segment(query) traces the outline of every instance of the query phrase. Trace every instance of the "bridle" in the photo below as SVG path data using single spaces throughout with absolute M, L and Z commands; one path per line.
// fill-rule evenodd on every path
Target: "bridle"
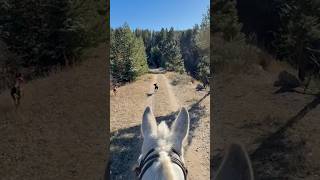
M 135 171 L 137 176 L 139 180 L 141 180 L 144 174 L 152 165 L 155 162 L 159 159 L 159 154 L 158 152 L 153 154 L 151 153 L 155 152 L 155 149 L 151 149 L 145 156 L 141 161 L 138 167 L 135 168 Z M 172 148 L 170 152 L 169 151 L 169 156 L 172 162 L 173 163 L 179 166 L 182 170 L 184 175 L 184 179 L 187 180 L 187 177 L 188 171 L 184 164 L 181 160 L 181 155 L 177 151 Z

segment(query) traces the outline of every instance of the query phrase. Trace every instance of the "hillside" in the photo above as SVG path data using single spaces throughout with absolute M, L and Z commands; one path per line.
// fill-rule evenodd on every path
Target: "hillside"
M 191 124 L 185 156 L 186 164 L 189 171 L 189 180 L 205 180 L 209 179 L 209 147 L 210 141 L 209 136 L 210 98 L 208 91 L 196 91 L 196 84 L 191 84 L 189 76 L 172 73 L 166 73 L 164 74 L 148 74 L 141 77 L 136 82 L 120 87 L 116 96 L 111 95 L 110 104 L 111 109 L 110 130 L 111 135 L 110 139 L 111 171 L 111 179 L 131 179 L 134 175 L 132 169 L 137 161 L 141 149 L 142 139 L 140 132 L 140 127 L 144 110 L 148 104 L 152 108 L 157 120 L 162 121 L 170 122 L 174 120 L 180 106 L 187 106 L 191 117 Z M 153 89 L 153 85 L 156 81 L 160 89 L 156 93 L 152 95 Z
M 24 96 L 21 101 L 21 105 L 17 111 L 15 111 L 9 92 L 6 91 L 0 95 L 0 153 L 0 179 L 8 179 L 12 180 L 19 179 L 45 179 L 49 180 L 64 179 L 81 179 L 85 180 L 92 179 L 103 179 L 106 162 L 106 121 L 106 78 L 105 47 L 101 46 L 96 49 L 92 50 L 85 61 L 81 65 L 50 76 L 51 77 L 35 80 L 27 83 L 24 89 Z
M 319 168 L 320 166 L 319 161 L 314 161 L 320 158 L 319 126 L 320 108 L 320 100 L 319 96 L 312 95 L 310 91 L 304 94 L 302 88 L 296 88 L 295 91 L 279 92 L 279 87 L 274 87 L 274 82 L 278 80 L 278 75 L 281 71 L 285 70 L 297 76 L 297 72 L 288 66 L 281 64 L 277 62 L 273 62 L 265 71 L 262 67 L 251 68 L 251 71 L 234 73 L 228 72 L 222 72 L 215 75 L 215 94 L 213 98 L 214 108 L 213 116 L 215 120 L 212 130 L 213 130 L 214 151 L 212 154 L 212 174 L 216 171 L 227 146 L 230 142 L 240 142 L 244 144 L 250 154 L 256 179 L 260 180 L 273 179 L 289 179 L 287 180 L 301 179 L 310 180 L 319 179 L 320 173 Z

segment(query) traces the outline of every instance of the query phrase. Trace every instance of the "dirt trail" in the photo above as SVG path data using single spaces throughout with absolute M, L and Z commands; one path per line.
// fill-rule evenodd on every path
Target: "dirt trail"
M 142 114 L 145 107 L 145 105 L 151 105 L 157 121 L 163 121 L 172 122 L 175 118 L 181 105 L 189 107 L 189 111 L 191 118 L 191 128 L 185 155 L 186 164 L 189 170 L 189 179 L 192 180 L 196 179 L 199 180 L 209 179 L 209 121 L 209 112 L 206 110 L 207 116 L 203 116 L 203 107 L 198 104 L 194 105 L 196 101 L 200 101 L 204 94 L 195 91 L 194 87 L 187 84 L 183 84 L 184 88 L 180 87 L 172 87 L 166 74 L 151 74 L 142 78 L 136 82 L 123 87 L 119 91 L 125 95 L 127 91 L 131 92 L 132 96 L 141 97 L 140 101 L 134 98 L 125 97 L 111 97 L 111 112 L 118 111 L 111 116 L 111 146 L 110 150 L 112 155 L 111 170 L 112 172 L 111 179 L 127 179 L 133 176 L 133 173 L 129 171 L 136 162 L 140 151 L 142 139 L 140 135 L 140 127 Z M 120 110 L 118 103 L 127 98 L 126 102 L 127 106 L 131 103 L 135 105 L 130 105 L 131 109 Z M 129 114 L 135 114 L 135 122 L 133 123 L 133 119 L 128 116 L 124 116 L 125 112 L 121 115 L 119 111 L 125 111 Z M 154 88 L 153 83 L 158 83 L 159 90 L 153 94 Z M 185 97 L 176 95 L 181 94 L 181 89 L 185 89 Z M 149 87 L 151 83 L 152 89 L 144 88 L 144 86 Z M 208 98 L 204 101 L 209 107 Z M 134 127 L 128 124 L 134 124 Z M 142 98 L 145 93 L 146 97 Z M 117 98 L 117 102 L 113 100 Z M 141 95 L 134 94 L 136 93 Z
M 173 91 L 171 85 L 170 85 L 168 80 L 165 75 L 162 74 L 160 75 L 162 79 L 163 78 L 164 83 L 167 90 L 168 97 L 170 102 L 171 108 L 172 110 L 177 111 L 179 110 L 179 105 L 178 105 L 179 103 L 174 94 L 173 95 Z
M 103 179 L 106 162 L 106 140 L 107 136 L 105 128 L 107 126 L 105 118 L 107 103 L 105 99 L 106 95 L 105 89 L 106 85 L 105 70 L 106 66 L 105 61 L 105 54 L 106 48 L 102 46 L 90 53 L 89 57 L 80 65 L 71 69 L 65 70 L 46 78 L 35 80 L 26 84 L 24 88 L 24 96 L 21 100 L 21 105 L 15 113 L 9 92 L 7 91 L 0 95 L 0 175 L 0 179 L 16 180 L 14 179 L 35 180 L 41 179 L 52 180 L 60 179 L 73 180 Z
M 154 109 L 154 95 L 153 97 L 154 91 L 154 83 L 156 83 L 158 78 L 158 76 L 156 75 L 152 75 L 152 80 L 150 81 L 155 82 L 150 84 L 150 88 L 149 92 L 147 96 L 147 106 L 151 107 L 151 109 Z

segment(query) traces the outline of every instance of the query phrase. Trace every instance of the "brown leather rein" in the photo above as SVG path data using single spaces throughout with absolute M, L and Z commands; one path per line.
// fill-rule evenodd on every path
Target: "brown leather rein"
M 144 174 L 152 165 L 155 162 L 159 159 L 159 153 L 154 153 L 156 154 L 151 155 L 152 152 L 156 152 L 155 151 L 154 149 L 151 149 L 145 156 L 141 161 L 138 167 L 135 168 L 135 171 L 137 176 L 139 180 L 141 180 Z M 181 156 L 176 150 L 172 149 L 170 150 L 169 156 L 172 162 L 173 163 L 178 165 L 182 170 L 184 174 L 184 179 L 187 180 L 187 177 L 188 171 L 184 164 L 181 160 Z

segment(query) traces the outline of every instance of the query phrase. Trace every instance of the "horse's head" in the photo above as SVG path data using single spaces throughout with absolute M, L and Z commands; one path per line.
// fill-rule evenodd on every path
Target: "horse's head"
M 138 174 L 141 179 L 161 179 L 165 180 L 174 179 L 185 179 L 187 173 L 186 169 L 184 165 L 183 152 L 183 146 L 188 134 L 189 130 L 189 116 L 188 112 L 186 108 L 182 108 L 176 119 L 173 123 L 170 130 L 165 122 L 161 122 L 158 126 L 154 116 L 149 106 L 144 111 L 142 122 L 141 131 L 143 138 L 142 152 L 138 160 L 139 166 L 137 170 Z

